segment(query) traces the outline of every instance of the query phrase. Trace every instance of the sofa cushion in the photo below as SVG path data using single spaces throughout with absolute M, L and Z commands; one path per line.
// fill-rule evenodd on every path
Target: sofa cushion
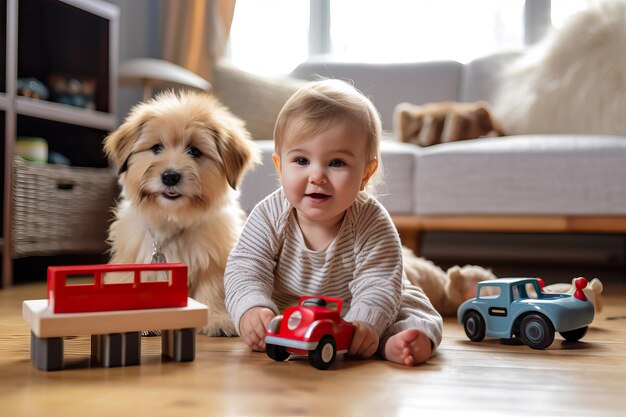
M 391 131 L 393 127 L 393 115 L 395 106 L 399 103 L 404 102 L 420 104 L 443 101 L 458 101 L 463 65 L 454 61 L 443 61 L 385 64 L 338 62 L 320 60 L 302 63 L 291 73 L 293 77 L 310 80 L 323 78 L 335 78 L 353 81 L 354 86 L 370 98 L 380 113 L 385 131 Z
M 512 214 L 606 215 L 626 213 L 626 138 L 613 136 L 567 135 L 531 135 L 481 139 L 444 144 L 422 149 L 415 172 L 416 191 L 414 195 L 415 212 L 422 215 L 431 214 Z
M 237 116 L 243 120 L 253 139 L 273 139 L 273 131 L 278 114 L 289 97 L 306 82 L 288 77 L 273 78 L 255 75 L 241 70 L 225 62 L 220 62 L 214 66 L 213 85 L 213 91 L 220 100 L 224 104 Z
M 413 210 L 413 201 L 415 170 L 416 160 L 422 149 L 412 144 L 402 143 L 384 139 L 381 144 L 382 174 L 383 172 L 382 184 L 374 191 L 378 199 L 390 213 L 411 213 Z
M 493 54 L 475 59 L 464 65 L 459 98 L 460 102 L 473 102 L 483 100 L 491 103 L 499 88 L 503 69 L 512 61 L 521 55 L 521 51 L 509 51 Z
M 389 212 L 396 213 L 411 213 L 413 208 L 414 170 L 416 157 L 421 151 L 417 146 L 383 139 L 381 143 L 381 153 L 383 172 L 383 183 L 378 188 L 375 193 Z M 273 141 L 262 140 L 256 142 L 262 152 L 262 164 L 253 171 L 245 176 L 241 188 L 241 204 L 245 211 L 249 211 L 260 201 L 280 186 L 274 165 L 271 158 L 274 148 Z

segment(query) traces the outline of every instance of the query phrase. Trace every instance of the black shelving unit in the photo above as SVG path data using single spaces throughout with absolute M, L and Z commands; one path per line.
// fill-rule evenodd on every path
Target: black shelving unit
M 4 145 L 0 151 L 2 197 L 2 252 L 3 256 L 2 287 L 12 285 L 14 261 L 11 232 L 12 163 L 16 138 L 22 136 L 44 137 L 50 151 L 63 155 L 70 161 L 72 166 L 105 168 L 107 163 L 102 150 L 102 141 L 106 134 L 116 128 L 117 74 L 119 19 L 119 7 L 99 0 L 0 0 L 0 97 L 0 128 Z M 91 86 L 88 107 L 77 105 L 52 94 L 55 79 Z M 33 77 L 50 87 L 51 95 L 48 99 L 26 97 L 17 93 L 17 79 Z M 20 263 L 26 265 L 30 262 L 21 259 Z

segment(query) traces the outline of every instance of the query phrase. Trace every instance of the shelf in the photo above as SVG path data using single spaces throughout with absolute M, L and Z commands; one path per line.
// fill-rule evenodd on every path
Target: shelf
M 116 116 L 113 114 L 96 111 L 43 100 L 34 99 L 23 97 L 16 97 L 16 110 L 18 114 L 86 127 L 110 131 L 114 130 L 117 126 Z M 0 100 L 0 106 L 2 105 Z
M 110 19 L 117 19 L 117 6 L 99 1 L 87 0 L 60 1 L 56 0 L 18 0 L 17 51 L 17 78 L 35 78 L 48 87 L 52 102 L 71 103 L 73 95 L 78 93 L 93 105 L 95 110 L 106 113 L 115 113 L 115 82 L 117 78 L 117 23 Z
M 61 0 L 62 2 L 79 9 L 111 20 L 119 18 L 119 8 L 115 5 L 105 2 L 97 2 L 82 0 Z
M 4 131 L 3 144 L 0 148 L 0 187 L 3 197 L 0 215 L 3 219 L 0 229 L 0 250 L 2 254 L 2 272 L 0 288 L 12 285 L 14 263 L 27 270 L 31 267 L 32 256 L 15 263 L 13 245 L 13 176 L 12 165 L 16 137 L 44 137 L 50 155 L 65 156 L 74 167 L 107 168 L 108 161 L 102 147 L 103 136 L 117 128 L 118 123 L 116 114 L 119 36 L 119 7 L 104 0 L 0 0 L 0 131 Z M 31 77 L 39 80 L 48 87 L 50 100 L 36 99 L 19 95 L 17 89 L 17 80 Z M 73 94 L 80 94 L 88 99 L 90 109 L 68 105 Z M 35 262 L 44 265 L 51 261 L 52 256 L 46 256 Z M 93 255 L 91 248 L 85 248 L 85 254 Z M 57 256 L 70 255 L 60 251 Z

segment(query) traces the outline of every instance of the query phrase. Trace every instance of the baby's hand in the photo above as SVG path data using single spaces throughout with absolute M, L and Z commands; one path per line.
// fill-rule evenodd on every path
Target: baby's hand
M 240 321 L 240 333 L 243 340 L 253 351 L 265 351 L 265 337 L 268 324 L 275 316 L 274 312 L 271 309 L 263 307 L 253 307 L 244 313 Z
M 352 323 L 356 326 L 353 338 L 348 351 L 350 355 L 366 358 L 371 357 L 377 350 L 379 342 L 379 337 L 375 329 L 370 325 L 363 322 L 356 321 Z

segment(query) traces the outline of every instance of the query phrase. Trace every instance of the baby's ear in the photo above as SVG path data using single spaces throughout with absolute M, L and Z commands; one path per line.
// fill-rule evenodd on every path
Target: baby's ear
M 273 153 L 272 155 L 272 159 L 277 171 L 279 177 L 283 176 L 282 175 L 280 161 L 280 157 L 277 153 Z
M 363 191 L 368 182 L 376 171 L 378 167 L 378 160 L 374 160 L 368 164 L 363 175 L 360 190 Z

